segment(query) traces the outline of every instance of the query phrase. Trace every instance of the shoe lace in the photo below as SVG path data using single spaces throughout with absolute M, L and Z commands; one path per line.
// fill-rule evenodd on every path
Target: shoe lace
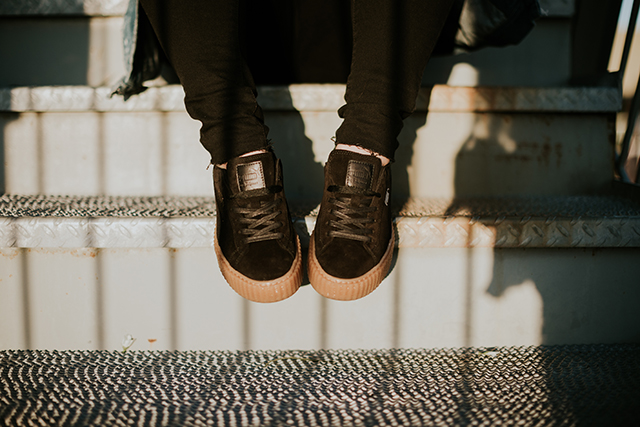
M 377 211 L 377 207 L 371 206 L 370 207 L 373 197 L 380 197 L 380 193 L 344 186 L 329 186 L 328 191 L 339 194 L 329 199 L 329 203 L 333 206 L 331 213 L 337 218 L 329 221 L 329 226 L 334 228 L 328 232 L 330 237 L 339 237 L 352 240 L 364 242 L 370 242 L 372 230 L 366 225 L 376 221 L 367 214 Z M 354 199 L 354 196 L 360 196 L 361 199 L 357 204 Z
M 277 198 L 270 202 L 260 201 L 260 207 L 238 207 L 233 210 L 240 216 L 239 222 L 246 226 L 238 231 L 246 236 L 245 243 L 251 243 L 270 240 L 276 240 L 283 237 L 283 233 L 273 231 L 284 225 L 279 221 L 275 221 L 275 218 L 282 212 L 278 209 L 283 199 Z M 283 190 L 280 188 L 249 191 L 235 197 L 236 198 L 248 198 L 268 194 L 272 194 Z

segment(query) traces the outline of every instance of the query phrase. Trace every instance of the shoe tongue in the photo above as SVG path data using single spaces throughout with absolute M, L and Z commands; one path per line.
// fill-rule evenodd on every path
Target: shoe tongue
M 229 184 L 233 194 L 266 188 L 275 185 L 275 160 L 272 153 L 261 153 L 252 156 L 235 158 L 229 161 L 227 165 L 227 169 L 229 174 Z
M 380 167 L 380 162 L 375 156 L 369 155 L 364 155 L 343 150 L 334 150 L 330 156 L 329 163 L 330 170 L 328 171 L 330 180 L 329 184 L 350 187 L 365 190 L 371 190 L 373 187 L 373 179 Z

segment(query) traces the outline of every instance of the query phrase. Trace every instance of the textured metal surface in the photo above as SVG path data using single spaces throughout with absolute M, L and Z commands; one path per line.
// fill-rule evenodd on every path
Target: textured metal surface
M 612 196 L 608 197 L 569 197 L 499 198 L 493 199 L 473 198 L 451 202 L 423 199 L 413 199 L 404 206 L 396 220 L 400 247 L 500 247 L 504 248 L 525 247 L 549 248 L 556 247 L 640 247 L 640 204 L 630 200 Z
M 0 247 L 93 247 L 100 248 L 153 247 L 211 247 L 213 240 L 215 206 L 213 198 L 195 197 L 94 197 L 8 196 L 0 196 Z
M 167 247 L 171 248 L 208 247 L 213 246 L 214 219 L 200 218 L 177 218 L 173 219 L 155 218 L 23 218 L 12 221 L 0 219 L 0 247 L 13 247 L 34 248 L 38 247 L 57 248 L 76 248 L 80 247 L 101 248 L 148 248 Z
M 416 199 L 409 200 L 397 213 L 395 221 L 398 232 L 398 247 L 499 247 L 503 248 L 526 247 L 534 248 L 567 247 L 640 247 L 640 203 L 616 196 L 585 197 L 557 197 L 470 199 L 453 201 Z M 208 247 L 212 245 L 215 210 L 214 199 L 202 197 L 93 197 L 19 196 L 5 195 L 0 198 L 0 247 L 86 247 L 109 248 L 144 247 Z M 314 226 L 317 208 L 293 206 L 296 228 L 305 245 Z
M 525 112 L 616 112 L 621 109 L 622 97 L 618 88 L 594 87 L 572 88 L 558 88 L 458 87 L 437 85 L 430 88 L 423 88 L 419 94 L 416 107 L 418 111 L 428 111 Z M 184 111 L 182 86 L 153 87 L 126 102 L 120 97 L 110 97 L 111 89 L 73 86 L 54 86 L 7 88 L 0 89 L 0 111 L 24 112 L 29 111 L 47 112 L 62 111 Z M 323 85 L 302 84 L 298 85 L 259 88 L 260 103 L 264 110 L 335 111 L 343 105 L 344 85 L 331 84 Z
M 184 426 L 225 425 L 229 426 L 272 425 L 312 426 L 427 425 L 439 426 L 540 425 L 556 426 L 609 425 L 635 425 L 640 413 L 640 345 L 586 346 L 492 348 L 437 350 L 180 352 L 100 352 L 0 351 L 0 420 L 5 425 L 93 425 Z
M 215 215 L 215 203 L 213 197 L 84 197 L 35 195 L 37 196 L 3 195 L 0 199 L 0 216 L 17 218 L 24 217 L 158 217 L 166 218 L 177 217 L 209 217 Z
M 427 217 L 423 218 L 398 218 L 396 222 L 399 238 L 398 247 L 488 247 L 511 248 L 560 248 L 575 247 L 590 248 L 613 247 L 640 247 L 640 219 L 600 219 L 588 220 L 577 218 L 569 219 L 551 218 L 535 220 L 528 217 L 513 220 L 501 217 L 487 220 L 483 218 L 471 219 L 455 217 L 443 219 Z
M 118 16 L 123 15 L 126 9 L 128 0 L 3 0 L 0 4 L 0 16 L 5 15 L 77 15 L 100 16 Z
M 605 218 L 616 217 L 634 217 L 640 215 L 640 201 L 635 201 L 627 198 L 610 195 L 612 196 L 571 196 L 567 197 L 559 196 L 537 197 L 488 197 L 462 198 L 453 200 L 412 198 L 405 203 L 399 212 L 402 216 L 409 217 L 437 216 L 490 217 L 540 217 L 549 218 L 560 217 Z

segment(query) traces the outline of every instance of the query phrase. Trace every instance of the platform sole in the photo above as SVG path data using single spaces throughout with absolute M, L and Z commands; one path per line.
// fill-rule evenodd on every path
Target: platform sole
M 314 237 L 312 234 L 309 248 L 308 276 L 312 286 L 317 292 L 327 298 L 336 300 L 347 301 L 359 299 L 369 294 L 375 290 L 386 276 L 391 266 L 393 255 L 395 236 L 395 232 L 392 228 L 390 241 L 386 250 L 379 263 L 362 276 L 350 279 L 345 279 L 332 276 L 326 272 L 324 270 L 315 256 L 315 250 Z
M 268 303 L 281 301 L 293 295 L 299 288 L 302 282 L 303 273 L 302 266 L 302 253 L 299 237 L 296 236 L 297 246 L 297 252 L 291 267 L 289 271 L 284 275 L 276 279 L 263 281 L 255 280 L 251 279 L 234 269 L 224 256 L 217 242 L 217 238 L 214 238 L 214 246 L 217 257 L 220 270 L 222 274 L 232 289 L 244 298 L 254 302 L 264 303 Z

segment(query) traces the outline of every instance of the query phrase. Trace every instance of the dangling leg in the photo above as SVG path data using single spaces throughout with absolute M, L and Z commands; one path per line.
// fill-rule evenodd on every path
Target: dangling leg
M 414 109 L 423 71 L 434 47 L 454 0 L 352 0 L 353 50 L 351 69 L 345 96 L 346 104 L 338 111 L 344 121 L 336 133 L 336 148 L 330 155 L 325 168 L 325 185 L 322 203 L 310 246 L 309 277 L 314 288 L 329 298 L 345 300 L 361 298 L 374 290 L 387 274 L 391 263 L 394 241 L 389 204 L 391 185 L 390 163 L 398 146 L 397 138 L 402 128 L 403 121 Z
M 239 0 L 216 1 L 200 0 L 141 0 L 141 5 L 149 18 L 163 48 L 174 68 L 185 91 L 185 105 L 190 116 L 202 123 L 201 142 L 211 154 L 213 164 L 220 164 L 245 153 L 266 148 L 268 128 L 264 125 L 262 112 L 256 100 L 256 90 L 251 73 L 242 55 L 240 43 L 240 11 Z
M 299 240 L 293 228 L 283 190 L 281 165 L 269 148 L 267 138 L 268 128 L 264 125 L 263 114 L 256 100 L 255 84 L 241 51 L 240 40 L 240 11 L 239 0 L 214 1 L 210 0 L 141 0 L 141 4 L 157 35 L 185 90 L 185 105 L 190 116 L 202 123 L 201 141 L 212 157 L 217 214 L 215 247 L 220 269 L 232 288 L 245 298 L 259 302 L 269 302 L 281 300 L 293 294 L 299 288 L 302 278 L 301 250 Z

